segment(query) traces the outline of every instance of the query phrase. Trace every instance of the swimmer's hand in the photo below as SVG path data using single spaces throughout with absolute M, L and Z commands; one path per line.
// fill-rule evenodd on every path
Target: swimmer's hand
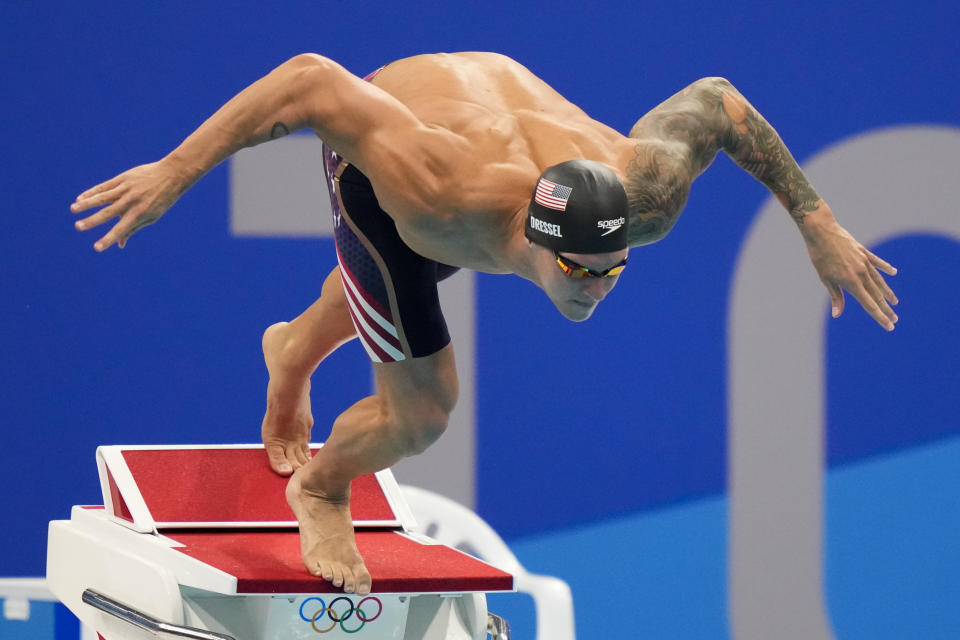
M 116 243 L 122 249 L 131 235 L 140 229 L 157 221 L 176 201 L 192 183 L 182 172 L 176 170 L 168 158 L 160 161 L 135 167 L 80 194 L 70 208 L 72 213 L 76 214 L 98 207 L 104 207 L 95 213 L 76 222 L 75 228 L 82 231 L 98 226 L 116 218 L 120 218 L 109 231 L 94 244 L 94 249 L 100 253 Z
M 856 298 L 871 317 L 887 330 L 892 331 L 899 318 L 891 307 L 899 302 L 879 271 L 895 276 L 898 270 L 866 249 L 848 231 L 838 224 L 828 206 L 822 200 L 818 209 L 806 215 L 800 226 L 813 266 L 830 294 L 833 318 L 839 317 L 844 309 L 844 288 Z

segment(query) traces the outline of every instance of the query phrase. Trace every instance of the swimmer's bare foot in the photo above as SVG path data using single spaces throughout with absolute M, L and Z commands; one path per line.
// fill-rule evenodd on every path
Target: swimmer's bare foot
M 297 518 L 300 526 L 300 540 L 303 563 L 310 573 L 332 583 L 336 587 L 342 587 L 345 593 L 370 594 L 372 579 L 357 548 L 349 505 L 349 494 L 333 497 L 327 496 L 320 492 L 305 489 L 302 485 L 303 470 L 294 473 L 286 488 L 287 501 Z
M 288 322 L 279 322 L 267 328 L 262 339 L 264 358 L 269 374 L 267 393 L 267 406 L 262 425 L 262 438 L 268 455 L 271 468 L 280 475 L 289 475 L 310 459 L 309 443 L 313 420 L 310 404 L 310 371 L 295 365 L 296 347 L 290 339 Z

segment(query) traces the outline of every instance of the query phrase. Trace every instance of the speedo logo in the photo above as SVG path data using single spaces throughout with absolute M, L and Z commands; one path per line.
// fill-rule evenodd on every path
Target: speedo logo
M 538 231 L 555 237 L 562 238 L 562 236 L 559 225 L 548 223 L 532 216 L 529 217 L 531 227 Z
M 626 221 L 624 217 L 621 217 L 617 219 L 599 220 L 597 223 L 598 228 L 608 230 L 601 234 L 601 237 L 609 234 L 621 228 Z

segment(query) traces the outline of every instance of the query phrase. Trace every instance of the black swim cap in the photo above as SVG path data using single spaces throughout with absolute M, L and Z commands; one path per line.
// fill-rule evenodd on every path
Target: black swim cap
M 615 252 L 627 248 L 628 205 L 625 190 L 617 175 L 608 167 L 598 162 L 583 159 L 568 161 L 548 168 L 538 180 L 528 212 L 524 236 L 533 242 L 556 251 L 586 254 Z

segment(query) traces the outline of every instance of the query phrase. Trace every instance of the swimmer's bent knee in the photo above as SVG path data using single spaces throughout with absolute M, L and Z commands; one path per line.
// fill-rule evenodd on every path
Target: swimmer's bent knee
M 448 426 L 450 409 L 435 405 L 428 407 L 421 406 L 414 410 L 405 410 L 400 413 L 394 423 L 396 435 L 407 455 L 415 455 L 421 453 L 431 446 L 444 432 Z

